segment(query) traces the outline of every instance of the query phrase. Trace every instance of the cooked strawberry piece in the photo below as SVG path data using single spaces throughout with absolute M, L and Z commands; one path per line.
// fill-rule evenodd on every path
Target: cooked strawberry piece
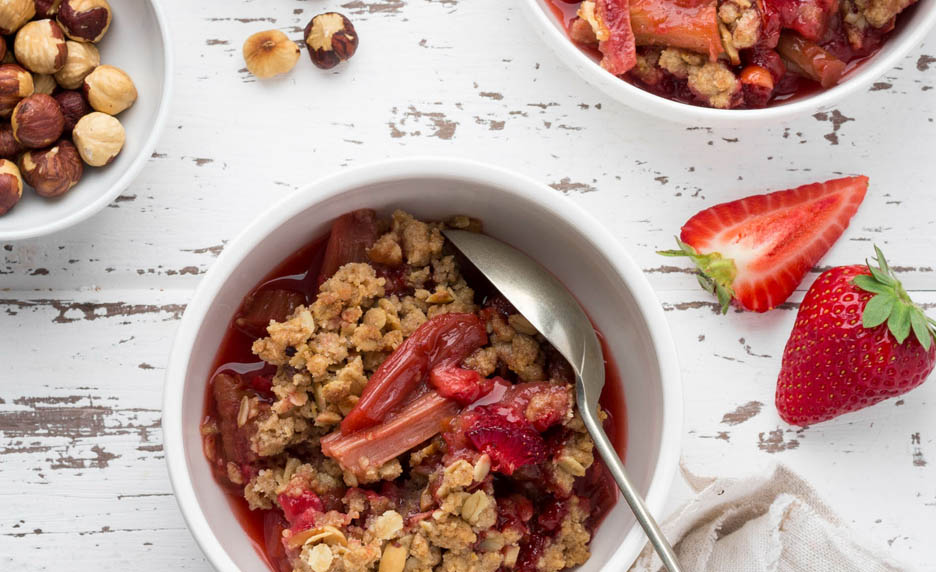
M 249 295 L 246 300 L 239 315 L 235 320 L 235 324 L 240 330 L 253 337 L 261 337 L 266 335 L 266 329 L 271 321 L 282 322 L 286 320 L 297 307 L 306 303 L 306 296 L 299 292 L 280 289 L 263 289 Z
M 368 261 L 367 252 L 378 238 L 378 231 L 375 211 L 371 209 L 362 209 L 345 214 L 339 217 L 333 222 L 318 280 L 319 285 L 332 276 L 342 266 L 349 263 Z
M 359 474 L 364 473 L 368 467 L 378 467 L 439 433 L 452 418 L 458 413 L 459 407 L 456 402 L 442 397 L 433 391 L 428 391 L 391 416 L 386 422 L 346 435 L 338 430 L 321 439 L 321 449 L 324 454 L 335 459 L 344 468 Z
M 299 496 L 291 496 L 285 493 L 278 495 L 277 499 L 283 511 L 285 517 L 293 526 L 299 518 L 310 512 L 324 512 L 324 505 L 316 493 L 305 489 Z
M 831 20 L 837 13 L 839 9 L 839 0 L 763 0 L 764 13 L 768 19 L 776 15 L 779 21 L 779 26 L 786 29 L 791 29 L 807 40 L 818 41 L 824 37 L 829 29 Z
M 341 423 L 342 434 L 349 434 L 374 425 L 386 419 L 387 415 L 418 389 L 433 368 L 451 370 L 473 351 L 487 343 L 486 329 L 477 316 L 470 314 L 442 314 L 424 323 L 383 362 L 370 378 L 358 402 Z M 484 388 L 478 376 L 479 393 Z M 452 394 L 461 394 L 459 390 L 453 389 Z M 465 374 L 464 385 L 471 374 Z
M 705 289 L 717 295 L 724 313 L 733 299 L 747 310 L 764 312 L 774 308 L 786 300 L 805 276 L 842 234 L 861 203 L 867 190 L 868 177 L 858 176 L 805 185 L 794 189 L 753 196 L 709 208 L 693 216 L 682 228 L 679 250 L 659 252 L 667 256 L 688 256 L 700 269 L 699 280 Z
M 526 497 L 520 494 L 513 494 L 508 496 L 498 498 L 497 503 L 498 518 L 497 527 L 501 530 L 512 527 L 526 531 L 527 524 L 532 518 L 534 514 L 534 507 L 532 502 Z
M 880 250 L 876 249 L 878 265 L 834 267 L 820 275 L 805 296 L 784 353 L 776 391 L 776 406 L 782 418 L 791 424 L 806 425 L 824 421 L 845 413 L 854 411 L 907 392 L 923 383 L 936 367 L 936 322 L 915 306 L 888 266 Z
M 505 416 L 481 408 L 466 414 L 465 433 L 473 447 L 479 452 L 488 454 L 492 459 L 492 469 L 510 476 L 518 467 L 543 462 L 548 458 L 548 449 L 541 435 L 527 423 L 508 420 Z
M 482 378 L 480 374 L 473 370 L 463 369 L 454 365 L 447 364 L 430 370 L 429 382 L 441 396 L 451 399 L 462 405 L 467 405 L 474 402 L 491 391 L 494 383 L 491 379 Z
M 601 66 L 615 75 L 623 75 L 633 68 L 636 63 L 636 45 L 630 19 L 630 9 L 628 0 L 596 0 L 596 11 L 597 19 L 603 29 L 598 36 L 599 42 L 599 50 L 602 54 Z

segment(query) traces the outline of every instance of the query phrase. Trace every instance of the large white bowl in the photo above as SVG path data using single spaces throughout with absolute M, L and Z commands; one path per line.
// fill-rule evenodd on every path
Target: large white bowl
M 543 39 L 561 59 L 584 79 L 621 103 L 661 118 L 681 123 L 714 127 L 735 127 L 762 126 L 812 114 L 818 111 L 827 111 L 847 96 L 866 89 L 873 81 L 895 66 L 911 50 L 918 47 L 926 35 L 936 24 L 936 0 L 922 0 L 900 17 L 896 28 L 879 51 L 850 74 L 838 86 L 787 102 L 775 104 L 763 109 L 735 110 L 722 110 L 680 103 L 654 94 L 622 80 L 603 69 L 596 61 L 571 42 L 561 22 L 550 11 L 549 0 L 522 0 L 530 22 Z
M 626 462 L 629 473 L 654 514 L 660 517 L 678 461 L 682 426 L 682 400 L 677 357 L 660 304 L 643 274 L 619 243 L 588 214 L 544 185 L 501 169 L 466 161 L 428 158 L 390 161 L 351 170 L 317 181 L 270 209 L 230 242 L 205 277 L 184 314 L 168 365 L 163 416 L 165 448 L 171 479 L 180 507 L 195 538 L 213 565 L 221 571 L 263 572 L 267 570 L 239 524 L 203 456 L 198 426 L 202 419 L 206 383 L 225 329 L 238 305 L 255 283 L 295 250 L 327 232 L 333 218 L 351 210 L 370 206 L 385 214 L 401 207 L 420 217 L 437 219 L 461 213 L 482 219 L 487 233 L 515 245 L 547 265 L 582 301 L 604 335 L 620 369 L 627 406 L 628 448 Z M 581 571 L 627 570 L 646 540 L 623 500 L 617 504 L 600 527 L 592 543 L 593 556 Z
M 86 167 L 80 184 L 58 199 L 43 199 L 27 186 L 19 203 L 0 219 L 0 241 L 30 238 L 55 232 L 84 220 L 102 209 L 127 188 L 149 159 L 168 117 L 173 78 L 173 53 L 166 20 L 158 0 L 119 0 L 111 3 L 114 11 L 113 22 L 107 34 L 99 45 L 102 62 L 122 68 L 131 76 L 139 92 L 139 99 L 130 109 L 120 114 L 119 118 L 126 131 L 126 144 L 120 155 L 108 166 L 101 168 Z

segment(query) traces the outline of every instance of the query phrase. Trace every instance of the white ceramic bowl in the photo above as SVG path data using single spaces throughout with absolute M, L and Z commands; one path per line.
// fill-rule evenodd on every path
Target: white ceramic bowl
M 677 358 L 661 306 L 641 271 L 615 239 L 584 211 L 546 186 L 504 170 L 466 161 L 427 158 L 389 161 L 347 171 L 315 182 L 267 211 L 228 244 L 201 283 L 181 322 L 167 370 L 163 417 L 165 450 L 173 487 L 186 520 L 199 545 L 215 567 L 223 571 L 266 572 L 266 567 L 249 542 L 203 457 L 198 427 L 203 415 L 204 390 L 221 339 L 234 311 L 254 284 L 292 252 L 327 232 L 333 218 L 354 209 L 371 207 L 384 214 L 401 207 L 420 217 L 441 218 L 461 213 L 482 219 L 487 233 L 516 246 L 543 262 L 577 295 L 604 334 L 620 370 L 627 404 L 629 441 L 626 462 L 629 473 L 654 514 L 660 517 L 678 461 L 682 423 L 682 399 Z M 624 501 L 618 503 L 600 527 L 592 544 L 593 556 L 581 571 L 626 570 L 646 541 Z
M 122 68 L 131 76 L 139 92 L 139 99 L 130 109 L 120 114 L 119 118 L 126 131 L 126 146 L 112 164 L 102 168 L 86 167 L 80 184 L 58 199 L 42 199 L 31 188 L 25 187 L 23 197 L 15 207 L 0 218 L 0 241 L 21 239 L 45 235 L 78 223 L 102 209 L 127 188 L 149 159 L 168 117 L 173 75 L 173 54 L 166 21 L 158 0 L 119 0 L 111 3 L 114 10 L 113 24 L 99 45 L 102 62 Z
M 561 59 L 584 79 L 618 101 L 635 109 L 675 122 L 712 127 L 757 127 L 829 110 L 845 97 L 864 90 L 876 79 L 895 66 L 911 50 L 918 47 L 926 35 L 936 24 L 936 0 L 920 0 L 910 13 L 900 16 L 897 27 L 879 51 L 846 77 L 839 85 L 789 102 L 776 104 L 763 109 L 737 110 L 722 110 L 685 104 L 661 97 L 618 78 L 605 70 L 592 58 L 571 42 L 561 22 L 550 11 L 549 0 L 522 0 L 530 22 L 543 39 Z

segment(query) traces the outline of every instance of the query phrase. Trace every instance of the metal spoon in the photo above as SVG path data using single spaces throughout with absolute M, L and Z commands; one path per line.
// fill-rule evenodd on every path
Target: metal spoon
M 598 403 L 605 381 L 603 353 L 591 322 L 577 301 L 556 278 L 538 263 L 511 246 L 483 234 L 456 230 L 444 230 L 444 234 L 530 323 L 568 360 L 576 374 L 576 398 L 580 413 L 600 455 L 609 469 L 628 504 L 669 572 L 679 572 L 680 568 L 675 553 L 628 477 L 623 463 L 614 450 L 598 419 Z

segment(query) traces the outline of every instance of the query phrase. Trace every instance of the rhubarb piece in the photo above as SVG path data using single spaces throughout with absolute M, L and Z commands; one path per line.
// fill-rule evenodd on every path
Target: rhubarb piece
M 437 375 L 434 384 L 441 384 L 447 379 L 453 379 L 451 370 L 456 369 L 458 364 L 475 350 L 487 343 L 486 329 L 477 316 L 470 314 L 444 314 L 435 317 L 423 324 L 392 353 L 372 375 L 358 402 L 341 423 L 341 432 L 346 435 L 384 421 L 387 415 L 418 389 L 431 370 L 439 367 L 449 373 Z M 474 378 L 480 386 L 480 376 L 474 377 L 470 372 L 458 376 L 460 389 L 449 390 L 443 386 L 443 392 L 449 395 L 467 397 L 468 391 L 464 389 Z M 479 386 L 476 398 L 485 394 Z
M 636 44 L 640 46 L 651 45 L 686 49 L 708 55 L 709 59 L 714 62 L 724 50 L 718 25 L 717 8 L 717 0 L 630 0 L 630 20 Z
M 334 459 L 344 468 L 361 476 L 370 468 L 379 467 L 440 432 L 443 428 L 459 411 L 458 403 L 441 396 L 433 391 L 429 391 L 413 401 L 384 423 L 347 435 L 338 430 L 321 439 L 321 447 L 324 454 Z
M 212 380 L 212 393 L 218 417 L 222 445 L 224 458 L 239 465 L 243 468 L 257 461 L 258 457 L 251 448 L 250 443 L 251 432 L 256 430 L 255 423 L 243 423 L 241 410 L 249 396 L 246 386 L 240 375 L 226 372 L 217 374 Z
M 631 26 L 629 2 L 625 0 L 596 0 L 596 14 L 599 25 L 599 33 L 595 35 L 599 38 L 599 50 L 602 54 L 601 66 L 615 75 L 623 75 L 635 66 L 636 60 L 636 47 L 634 33 Z
M 836 57 L 817 44 L 791 33 L 784 32 L 781 36 L 777 48 L 780 55 L 793 65 L 788 67 L 821 84 L 823 88 L 828 88 L 837 84 L 845 73 L 846 63 Z
M 346 214 L 339 217 L 333 222 L 318 280 L 319 286 L 326 280 L 336 273 L 340 267 L 352 262 L 367 262 L 367 250 L 375 243 L 378 237 L 378 233 L 375 210 L 370 209 L 361 209 Z
M 271 321 L 284 322 L 293 312 L 297 307 L 306 303 L 305 295 L 299 292 L 279 289 L 268 289 L 251 293 L 245 301 L 240 314 L 235 321 L 235 325 L 242 331 L 252 337 L 261 337 L 266 335 L 266 329 Z
M 839 0 L 762 0 L 766 19 L 775 18 L 779 20 L 779 27 L 794 30 L 803 38 L 813 41 L 819 41 L 826 35 L 833 17 L 837 14 L 839 7 Z M 768 26 L 774 28 L 777 26 Z

